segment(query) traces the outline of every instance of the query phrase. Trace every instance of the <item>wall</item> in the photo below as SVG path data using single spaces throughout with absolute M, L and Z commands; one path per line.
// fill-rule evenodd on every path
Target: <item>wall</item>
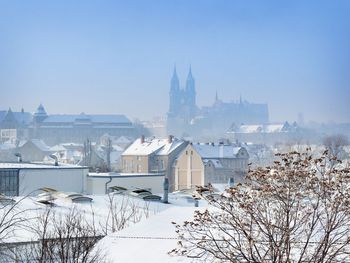
M 178 190 L 191 188 L 197 185 L 204 185 L 204 166 L 201 158 L 199 154 L 193 149 L 192 145 L 188 145 L 181 153 L 178 158 L 175 165 L 174 172 L 174 183 L 173 187 L 174 188 L 170 187 L 171 191 L 173 190 L 177 191 Z
M 151 175 L 137 175 L 125 176 L 119 175 L 121 176 L 116 176 L 112 177 L 112 182 L 108 183 L 107 188 L 113 186 L 119 186 L 124 187 L 128 189 L 135 188 L 145 188 L 150 189 L 153 194 L 158 194 L 163 193 L 163 187 L 164 175 L 160 176 L 159 175 L 155 176 Z M 95 195 L 101 195 L 105 194 L 105 185 L 111 178 L 105 174 L 100 175 L 92 175 L 94 176 L 89 175 L 87 178 L 87 193 Z
M 75 168 L 71 169 L 67 168 L 62 169 L 56 168 L 52 169 L 21 169 L 19 173 L 19 195 L 25 195 L 29 194 L 34 195 L 38 194 L 32 192 L 42 187 L 48 187 L 53 188 L 60 191 L 71 192 L 86 193 L 86 177 L 88 173 L 88 169 L 83 168 L 79 169 Z
M 122 172 L 127 173 L 147 173 L 150 171 L 149 166 L 149 156 L 147 155 L 135 155 L 123 156 L 123 154 L 121 158 Z M 138 164 L 139 166 L 140 169 L 138 169 Z

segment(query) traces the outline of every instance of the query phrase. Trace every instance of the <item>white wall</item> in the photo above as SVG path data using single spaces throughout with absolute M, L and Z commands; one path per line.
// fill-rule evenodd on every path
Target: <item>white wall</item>
M 53 188 L 60 191 L 71 192 L 86 193 L 86 180 L 88 172 L 88 169 L 83 168 L 81 169 L 61 169 L 57 168 L 55 169 L 21 169 L 19 173 L 19 195 L 25 195 L 30 194 L 34 191 L 42 187 L 48 187 Z
M 119 186 L 124 187 L 129 189 L 137 187 L 138 188 L 146 188 L 150 189 L 153 194 L 159 194 L 163 193 L 163 186 L 164 176 L 142 176 L 144 177 L 136 176 L 128 176 L 122 177 L 112 177 L 112 181 L 108 184 L 107 188 L 113 186 Z M 102 177 L 94 176 L 88 176 L 87 183 L 87 194 L 105 194 L 105 185 L 110 179 L 109 177 L 101 176 Z

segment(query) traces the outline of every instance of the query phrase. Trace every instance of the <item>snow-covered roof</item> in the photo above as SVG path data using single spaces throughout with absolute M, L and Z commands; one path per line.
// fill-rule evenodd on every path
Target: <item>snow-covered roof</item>
M 144 262 L 153 262 L 157 263 L 164 262 L 170 263 L 175 262 L 192 262 L 192 259 L 185 257 L 172 256 L 167 253 L 177 247 L 178 237 L 175 231 L 176 230 L 174 226 L 171 222 L 183 223 L 184 221 L 193 219 L 194 210 L 202 210 L 205 208 L 178 206 L 169 205 L 169 208 L 149 218 L 127 228 L 112 234 L 102 239 L 98 244 L 98 248 L 104 251 L 107 258 L 110 262 L 121 262 L 125 263 Z
M 167 155 L 169 154 L 180 146 L 184 144 L 185 142 L 185 141 L 174 138 L 171 143 L 166 143 L 162 149 L 158 152 L 157 151 L 157 155 Z
M 45 152 L 49 152 L 51 151 L 49 146 L 45 144 L 45 142 L 39 139 L 31 139 L 30 142 L 31 142 L 38 148 L 42 151 Z
M 205 163 L 209 163 L 209 162 L 213 163 L 214 167 L 217 168 L 223 168 L 223 166 L 221 162 L 219 161 L 221 160 L 215 159 L 204 159 L 203 162 Z
M 55 145 L 51 147 L 50 146 L 50 151 L 55 152 L 67 151 L 66 150 L 66 148 L 64 146 L 60 145 Z
M 236 158 L 238 153 L 243 148 L 241 147 L 235 147 L 231 145 L 215 144 L 194 144 L 193 147 L 203 159 L 207 159 L 226 158 Z
M 263 124 L 241 125 L 237 127 L 234 124 L 233 126 L 229 132 L 242 133 L 275 133 L 291 131 L 297 129 L 297 124 L 291 125 L 287 122 L 284 123 L 272 124 Z
M 119 138 L 115 140 L 115 143 L 130 143 L 132 140 L 124 136 L 120 136 Z
M 27 112 L 12 112 L 13 115 L 16 121 L 20 124 L 28 125 L 32 120 L 33 117 L 31 113 Z M 0 111 L 0 123 L 4 119 L 8 112 L 9 111 Z
M 124 156 L 131 155 L 149 155 L 153 153 L 157 152 L 157 155 L 167 155 L 170 153 L 185 142 L 185 141 L 174 138 L 170 143 L 168 139 L 157 139 L 153 138 L 149 139 L 144 139 L 143 143 L 141 139 L 142 138 L 138 138 L 124 151 L 122 155 Z
M 53 164 L 39 163 L 0 163 L 0 169 L 86 169 L 87 167 L 75 165 L 63 164 L 60 163 L 58 166 L 54 166 Z

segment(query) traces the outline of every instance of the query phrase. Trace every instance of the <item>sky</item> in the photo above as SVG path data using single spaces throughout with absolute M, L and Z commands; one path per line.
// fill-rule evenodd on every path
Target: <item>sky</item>
M 197 102 L 198 107 L 211 105 L 214 101 L 216 90 L 223 101 L 237 101 L 241 95 L 244 100 L 257 103 L 269 103 L 270 122 L 292 121 L 297 120 L 299 112 L 303 114 L 306 121 L 329 122 L 350 122 L 350 1 L 295 0 L 291 1 L 181 0 L 114 1 L 68 0 L 36 1 L 0 0 L 0 111 L 11 107 L 13 111 L 25 110 L 33 113 L 41 102 L 49 114 L 66 113 L 94 113 L 125 114 L 132 119 L 148 120 L 155 116 L 165 116 L 168 109 L 170 81 L 175 64 L 182 85 L 184 85 L 190 65 L 196 82 Z

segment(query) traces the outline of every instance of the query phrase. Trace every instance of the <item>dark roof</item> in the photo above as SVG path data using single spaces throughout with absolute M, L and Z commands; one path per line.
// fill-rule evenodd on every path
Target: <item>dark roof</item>
M 129 119 L 124 115 L 88 115 L 84 114 L 74 115 L 69 115 L 63 114 L 65 115 L 50 115 L 42 122 L 47 123 L 73 123 L 80 120 L 89 121 L 93 123 L 131 123 Z
M 29 125 L 31 122 L 33 117 L 31 113 L 27 112 L 11 112 L 12 115 L 17 122 L 18 124 L 23 125 Z M 3 122 L 5 119 L 8 113 L 8 111 L 0 111 L 0 122 Z

